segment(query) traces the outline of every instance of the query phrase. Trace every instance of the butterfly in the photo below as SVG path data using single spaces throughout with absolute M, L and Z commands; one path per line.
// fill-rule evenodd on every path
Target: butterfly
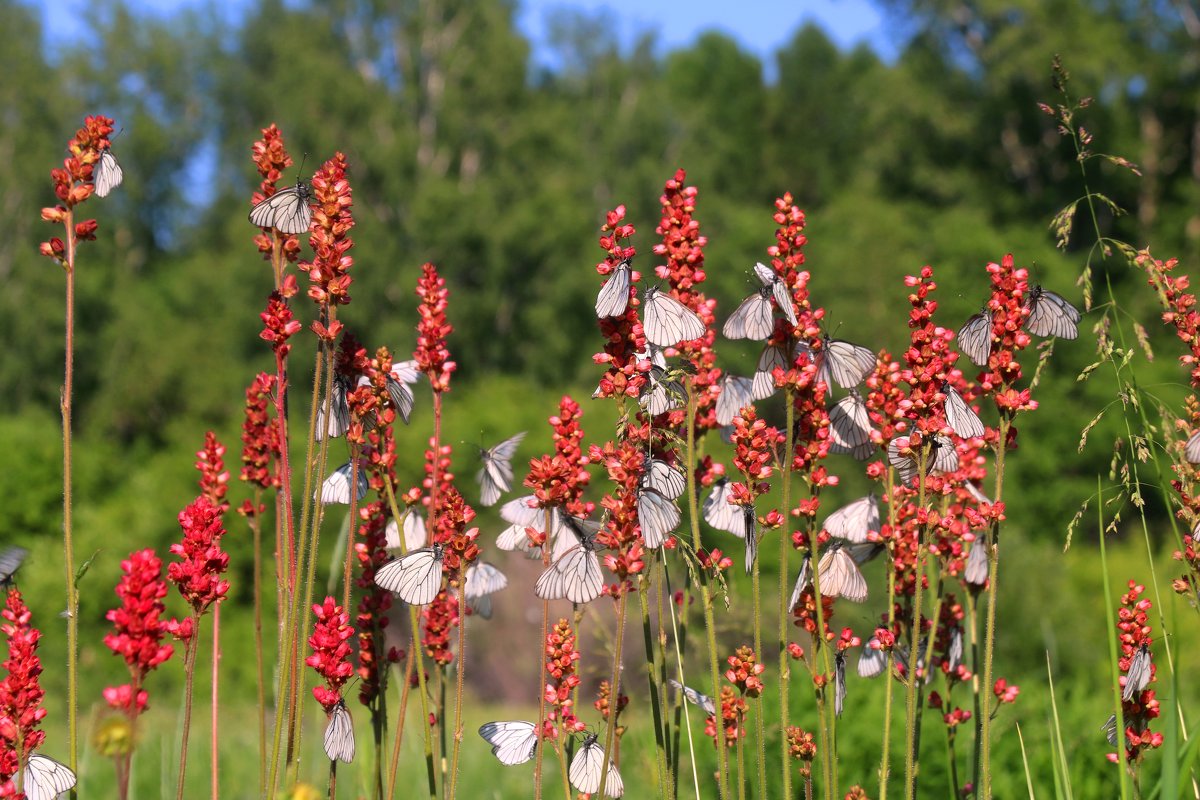
M 727 373 L 719 380 L 720 391 L 716 405 L 716 419 L 719 425 L 730 425 L 735 417 L 739 415 L 742 409 L 753 404 L 753 383 L 751 379 Z
M 507 586 L 507 577 L 497 568 L 490 563 L 479 561 L 472 564 L 466 571 L 464 593 L 467 603 L 475 613 L 485 619 L 490 619 L 492 610 L 491 603 L 491 595 Z
M 7 546 L 0 550 L 0 587 L 10 583 L 15 573 L 21 565 L 28 553 L 27 549 L 17 546 Z
M 1185 457 L 1188 463 L 1196 464 L 1200 464 L 1200 429 L 1189 437 L 1185 445 Z
M 878 647 L 879 642 L 876 637 L 871 637 L 864 647 L 859 657 L 857 667 L 857 674 L 864 678 L 873 678 L 879 676 L 886 669 L 887 653 Z
M 55 800 L 62 794 L 72 789 L 76 784 L 77 779 L 75 773 L 66 766 L 49 757 L 31 752 L 26 762 L 22 783 L 24 794 L 27 800 Z
M 350 424 L 350 411 L 347 396 L 350 388 L 347 379 L 340 375 L 335 375 L 332 382 L 326 402 L 319 405 L 317 413 L 316 440 L 321 442 L 325 437 L 332 438 L 339 438 L 345 434 Z M 327 403 L 330 409 L 328 420 L 326 424 L 326 407 Z
M 777 389 L 774 378 L 773 371 L 777 368 L 787 371 L 790 366 L 784 348 L 768 344 L 764 348 L 758 360 L 752 382 L 752 395 L 755 400 L 765 399 L 773 395 Z
M 615 763 L 608 760 L 596 734 L 587 734 L 583 744 L 572 760 L 569 770 L 570 783 L 579 791 L 588 794 L 595 794 L 600 786 L 602 771 L 607 761 L 607 778 L 605 782 L 605 794 L 610 798 L 620 798 L 624 791 L 623 783 Z
M 572 546 L 558 558 L 544 571 L 535 584 L 535 594 L 543 600 L 566 599 L 576 604 L 590 602 L 600 596 L 603 590 L 604 582 L 599 559 L 594 552 L 602 547 L 595 541 L 595 534 L 582 526 L 572 526 L 568 524 L 578 540 L 578 544 Z
M 620 316 L 625 313 L 628 305 L 631 280 L 631 263 L 629 259 L 625 259 L 618 264 L 610 274 L 609 278 L 601 288 L 597 296 L 595 307 L 597 317 L 601 319 Z
M 96 194 L 100 197 L 105 197 L 114 189 L 122 183 L 123 177 L 123 171 L 110 149 L 106 149 L 101 152 L 100 158 L 93 175 L 93 182 Z
M 653 549 L 661 547 L 672 532 L 677 528 L 681 521 L 681 512 L 672 500 L 648 485 L 644 476 L 637 496 L 638 520 L 646 547 Z
M 355 743 L 352 719 L 344 701 L 340 698 L 329 714 L 329 722 L 324 735 L 323 744 L 325 753 L 331 761 L 341 761 L 345 763 L 352 763 L 355 752 Z
M 963 578 L 966 583 L 975 588 L 981 588 L 987 584 L 989 568 L 985 542 L 977 538 L 968 553 L 963 573 Z
M 414 550 L 405 555 L 385 563 L 375 574 L 375 583 L 381 587 L 396 594 L 405 602 L 411 605 L 426 605 L 433 601 L 441 589 L 443 549 L 442 544 L 435 544 L 430 547 Z
M 278 190 L 253 206 L 249 214 L 249 221 L 256 226 L 266 229 L 273 228 L 286 235 L 307 233 L 311 225 L 312 211 L 311 203 L 312 195 L 310 186 L 302 180 L 298 180 L 294 186 Z
M 949 644 L 946 657 L 948 669 L 953 673 L 957 671 L 962 662 L 964 650 L 962 628 L 956 627 L 951 630 Z
M 753 567 L 757 557 L 758 538 L 757 531 L 757 520 L 755 508 L 751 505 L 739 506 L 741 514 L 746 549 L 745 568 L 746 574 L 750 576 L 753 572 Z
M 850 394 L 838 401 L 829 411 L 831 444 L 828 452 L 840 454 L 850 454 L 860 461 L 868 459 L 876 450 L 871 438 L 872 428 L 867 407 L 860 394 L 852 388 Z
M 673 679 L 668 679 L 668 683 L 678 691 L 690 702 L 699 707 L 707 713 L 711 715 L 716 714 L 716 708 L 715 703 L 712 698 Z
M 1106 739 L 1111 746 L 1117 747 L 1117 718 L 1114 712 L 1101 727 L 1101 731 L 1105 733 Z
M 404 550 L 409 551 L 421 548 L 426 545 L 426 529 L 424 517 L 414 509 L 409 509 L 403 515 L 402 521 L 404 540 Z M 385 547 L 390 550 L 401 549 L 400 532 L 400 527 L 395 519 L 390 519 L 385 529 Z
M 318 493 L 320 502 L 324 504 L 350 504 L 350 488 L 353 469 L 351 463 L 348 462 L 338 468 L 325 479 Z M 357 472 L 357 484 L 356 501 L 361 501 L 365 496 L 369 488 L 369 480 L 364 469 L 360 466 Z
M 964 481 L 962 487 L 978 504 L 992 504 L 992 500 L 982 492 L 980 488 L 972 481 Z
M 755 272 L 763 286 L 742 302 L 724 324 L 722 331 L 723 336 L 730 340 L 745 339 L 762 341 L 770 338 L 774 330 L 775 320 L 771 303 L 773 296 L 781 309 L 786 308 L 792 317 L 791 299 L 784 284 L 773 271 L 760 263 L 755 265 Z
M 957 338 L 961 352 L 968 356 L 972 362 L 981 367 L 986 366 L 989 360 L 992 344 L 993 328 L 992 315 L 986 307 L 971 317 L 958 331 Z
M 944 408 L 948 424 L 955 434 L 965 439 L 980 438 L 985 435 L 985 428 L 977 414 L 966 402 L 956 389 L 948 383 L 944 383 L 942 389 L 945 396 Z
M 1030 311 L 1025 323 L 1025 329 L 1038 336 L 1052 336 L 1065 339 L 1075 339 L 1078 334 L 1077 325 L 1081 318 L 1080 312 L 1061 296 L 1051 291 L 1043 289 L 1040 285 L 1035 285 L 1025 301 L 1025 306 Z
M 1130 661 L 1122 694 L 1122 700 L 1128 702 L 1132 699 L 1147 686 L 1152 676 L 1152 666 L 1150 649 L 1148 644 L 1142 643 Z
M 811 557 L 805 554 L 799 573 L 789 600 L 789 609 L 794 611 L 799 604 L 802 595 L 811 583 Z
M 421 373 L 416 368 L 415 361 L 406 361 L 393 364 L 387 376 L 386 387 L 391 404 L 405 423 L 408 424 L 414 405 L 414 393 L 410 387 L 419 377 Z
M 687 484 L 686 479 L 682 472 L 662 460 L 646 457 L 644 464 L 644 474 L 643 481 L 645 485 L 656 490 L 665 497 L 671 500 L 676 500 L 685 492 Z
M 657 366 L 652 366 L 649 374 L 647 383 L 639 398 L 639 404 L 646 413 L 653 417 L 681 407 L 685 390 L 680 382 L 668 378 L 666 370 Z
M 864 602 L 868 594 L 867 584 L 852 555 L 842 547 L 840 542 L 834 541 L 827 546 L 818 563 L 821 595 L 832 597 L 842 597 L 853 602 Z
M 835 655 L 835 714 L 838 718 L 843 714 L 844 701 L 847 693 L 846 682 L 845 655 L 843 651 L 837 651 Z
M 704 501 L 702 508 L 702 514 L 705 521 L 715 529 L 733 533 L 743 530 L 738 507 L 729 503 L 732 488 L 727 479 L 722 477 L 714 482 L 710 494 Z
M 536 752 L 538 738 L 535 723 L 523 721 L 497 721 L 484 724 L 479 729 L 479 734 L 492 748 L 492 752 L 501 763 L 507 766 L 519 765 L 532 759 Z
M 958 469 L 959 464 L 956 450 L 952 441 L 945 436 L 937 435 L 931 439 L 932 447 L 927 457 L 926 474 L 936 469 L 941 472 L 952 472 Z M 918 466 L 915 455 L 904 455 L 902 451 L 909 449 L 909 437 L 901 436 L 894 439 L 888 444 L 888 459 L 891 466 L 897 469 L 902 483 L 911 484 L 917 476 Z
M 870 532 L 879 530 L 881 521 L 877 498 L 872 493 L 838 509 L 825 520 L 823 528 L 833 536 L 852 543 L 866 543 Z
M 754 272 L 765 288 L 769 288 L 774 299 L 779 309 L 793 327 L 799 324 L 796 316 L 791 294 L 784 280 L 770 267 L 759 262 L 754 265 Z
M 815 356 L 818 367 L 818 380 L 825 382 L 827 386 L 832 386 L 834 382 L 843 388 L 853 388 L 863 381 L 876 367 L 876 357 L 874 352 L 865 347 L 842 340 L 833 339 L 826 334 L 822 338 L 823 346 Z
M 656 287 L 649 287 L 644 294 L 643 331 L 648 342 L 661 347 L 674 347 L 681 342 L 701 338 L 705 332 L 705 325 L 698 315 L 677 299 Z
M 526 433 L 521 432 L 489 449 L 479 450 L 483 464 L 476 477 L 481 487 L 481 503 L 486 506 L 494 505 L 499 499 L 502 492 L 510 491 L 513 478 L 513 474 L 510 462 L 516 450 Z

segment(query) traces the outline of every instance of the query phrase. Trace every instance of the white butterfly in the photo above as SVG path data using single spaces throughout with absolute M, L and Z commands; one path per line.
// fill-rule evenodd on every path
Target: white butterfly
M 966 583 L 974 587 L 983 587 L 988 580 L 989 568 L 985 542 L 981 539 L 977 538 L 972 545 L 967 557 L 963 573 L 963 578 Z
M 848 395 L 837 402 L 829 411 L 830 425 L 831 453 L 850 454 L 860 461 L 868 459 L 876 450 L 871 438 L 872 428 L 867 407 L 860 394 L 852 389 Z
M 639 398 L 639 404 L 646 413 L 653 417 L 683 406 L 685 390 L 683 386 L 679 381 L 668 379 L 666 370 L 653 365 L 648 375 L 647 382 Z
M 1105 734 L 1106 739 L 1111 746 L 1117 747 L 1117 718 L 1114 712 L 1104 724 L 1101 729 Z
M 338 468 L 326 478 L 317 494 L 322 504 L 350 504 L 350 490 L 353 469 L 351 463 L 348 462 Z M 369 488 L 369 480 L 364 469 L 360 466 L 357 472 L 357 484 L 356 501 L 361 501 L 365 496 Z
M 762 341 L 770 338 L 774 330 L 774 317 L 771 304 L 772 292 L 770 287 L 764 286 L 745 299 L 723 325 L 722 332 L 724 337 L 731 340 L 746 339 Z
M 1126 702 L 1132 700 L 1135 695 L 1143 690 L 1148 684 L 1152 676 L 1151 665 L 1151 655 L 1148 643 L 1142 643 L 1130 662 L 1122 694 L 1122 700 Z
M 376 572 L 375 583 L 381 587 L 396 594 L 405 602 L 411 605 L 426 605 L 433 601 L 441 589 L 443 573 L 442 569 L 443 549 L 442 544 L 435 544 L 430 547 L 414 550 L 405 555 L 387 562 Z
M 778 368 L 786 371 L 790 366 L 784 349 L 776 345 L 766 345 L 760 355 L 752 381 L 752 395 L 755 400 L 767 399 L 777 391 L 772 370 Z
M 1188 463 L 1196 464 L 1200 464 L 1200 429 L 1189 437 L 1185 445 L 1185 457 Z
M 716 707 L 712 698 L 673 679 L 668 679 L 668 683 L 681 693 L 690 702 L 699 707 L 707 713 L 713 716 L 716 712 Z
M 847 389 L 855 387 L 874 371 L 876 364 L 876 357 L 874 352 L 865 347 L 842 340 L 833 339 L 826 334 L 822 337 L 823 347 L 815 355 L 818 368 L 818 380 L 825 382 L 827 386 L 837 385 Z
M 123 177 L 123 171 L 110 149 L 105 149 L 101 154 L 93 176 L 95 192 L 99 197 L 106 197 L 111 191 L 122 183 Z
M 628 305 L 631 280 L 631 262 L 627 259 L 620 262 L 610 274 L 608 279 L 600 289 L 596 299 L 595 308 L 597 317 L 601 319 L 620 316 L 625 313 Z
M 853 602 L 865 602 L 868 592 L 868 586 L 851 554 L 842 547 L 840 542 L 834 541 L 827 546 L 819 561 L 820 589 L 822 596 L 842 597 Z
M 21 565 L 28 553 L 27 549 L 17 546 L 7 546 L 0 550 L 0 586 L 8 584 L 17 570 Z
M 583 744 L 572 760 L 569 770 L 570 782 L 577 790 L 586 794 L 593 794 L 598 791 L 606 759 L 603 747 L 598 742 L 597 734 L 587 734 Z M 623 782 L 615 764 L 609 761 L 607 768 L 607 778 L 605 782 L 605 793 L 609 798 L 620 798 L 624 791 Z
M 843 651 L 838 651 L 835 655 L 835 716 L 840 717 L 843 712 L 844 702 L 847 692 L 845 671 L 845 656 Z
M 321 403 L 318 408 L 315 438 L 318 442 L 326 438 L 336 438 L 344 436 L 350 424 L 350 412 L 347 396 L 349 388 L 345 378 L 339 375 L 335 375 L 327 397 L 330 412 L 327 425 L 326 422 L 326 403 Z
M 755 508 L 751 506 L 739 506 L 743 523 L 743 536 L 745 540 L 746 555 L 745 560 L 745 570 L 747 575 L 751 575 L 757 558 L 758 537 L 757 530 L 757 520 Z
M 386 388 L 391 405 L 403 421 L 408 424 L 414 405 L 414 394 L 410 386 L 413 381 L 406 381 L 402 375 L 407 377 L 407 361 L 400 364 L 394 364 L 386 379 Z
M 498 548 L 505 551 L 519 551 L 525 554 L 529 559 L 537 559 L 541 557 L 541 551 L 540 547 L 533 545 L 527 533 L 527 528 L 532 526 L 527 526 L 512 524 L 503 530 L 498 536 L 496 542 Z
M 715 529 L 737 534 L 737 532 L 743 530 L 740 509 L 729 502 L 732 488 L 727 479 L 722 477 L 714 482 L 710 493 L 703 503 L 702 514 L 705 521 Z
M 666 540 L 681 522 L 681 512 L 673 502 L 655 489 L 648 486 L 644 477 L 637 498 L 639 524 L 646 547 L 656 549 L 662 546 Z
M 492 614 L 491 595 L 507 586 L 507 577 L 497 568 L 490 563 L 479 561 L 466 568 L 464 594 L 468 604 L 476 614 L 485 619 L 490 619 Z
M 535 505 L 537 499 L 531 495 L 513 499 L 505 503 L 500 507 L 499 514 L 504 521 L 524 527 L 536 527 L 539 522 L 543 522 L 545 511 Z
M 404 537 L 404 551 L 410 551 L 424 547 L 426 544 L 427 532 L 424 518 L 415 507 L 404 512 L 402 521 Z M 390 519 L 385 529 L 385 547 L 390 550 L 401 549 L 400 528 L 395 519 Z
M 311 187 L 299 179 L 294 186 L 279 190 L 274 194 L 254 205 L 249 214 L 249 222 L 261 228 L 274 228 L 284 235 L 302 234 L 308 232 L 311 224 L 312 212 L 311 202 L 312 198 Z
M 956 672 L 958 668 L 962 663 L 964 649 L 962 629 L 958 627 L 951 629 L 950 640 L 947 652 L 947 664 L 951 672 Z
M 1078 334 L 1077 325 L 1081 318 L 1079 311 L 1061 296 L 1051 291 L 1043 289 L 1040 285 L 1035 285 L 1025 301 L 1025 307 L 1030 310 L 1024 328 L 1038 336 L 1052 336 L 1067 339 L 1075 339 Z
M 352 763 L 355 753 L 355 743 L 352 719 L 343 699 L 339 700 L 332 710 L 329 715 L 329 722 L 325 732 L 323 742 L 324 750 L 329 759 L 348 763 Z
M 811 583 L 811 556 L 805 555 L 798 575 L 789 600 L 789 610 L 795 610 L 800 602 L 801 596 Z
M 481 487 L 481 503 L 486 506 L 494 505 L 499 499 L 502 493 L 510 490 L 513 478 L 513 473 L 510 462 L 526 433 L 521 432 L 489 449 L 479 450 L 483 464 L 476 477 Z
M 972 362 L 981 367 L 986 366 L 989 360 L 992 344 L 993 326 L 991 313 L 985 308 L 970 318 L 959 330 L 957 336 L 960 351 L 969 357 Z
M 945 397 L 945 412 L 948 424 L 955 434 L 965 439 L 976 438 L 982 438 L 985 434 L 985 428 L 977 414 L 966 402 L 956 389 L 947 382 L 941 387 Z
M 501 763 L 507 766 L 519 765 L 532 759 L 536 752 L 538 738 L 535 723 L 523 721 L 497 721 L 484 724 L 479 729 L 479 734 L 492 748 L 492 752 Z
M 666 462 L 661 460 L 647 457 L 645 461 L 643 483 L 673 501 L 677 499 L 686 491 L 687 482 L 683 473 Z
M 888 446 L 888 461 L 897 471 L 903 484 L 912 484 L 918 476 L 918 463 L 913 455 L 904 455 L 901 451 L 909 448 L 909 437 L 901 436 L 893 439 Z M 952 441 L 947 437 L 937 435 L 932 438 L 932 449 L 927 459 L 926 474 L 936 469 L 942 472 L 954 472 L 959 466 L 957 452 Z
M 878 645 L 877 637 L 871 637 L 860 654 L 857 665 L 857 672 L 860 677 L 867 678 L 873 678 L 882 674 L 886 667 L 888 653 L 872 645 Z
M 866 542 L 870 532 L 879 530 L 881 518 L 877 499 L 872 493 L 838 509 L 825 520 L 823 528 L 833 536 L 854 543 Z
M 980 504 L 992 504 L 992 500 L 982 492 L 980 488 L 971 481 L 964 481 L 962 486 L 975 501 Z
M 735 417 L 747 406 L 753 405 L 753 383 L 751 379 L 726 373 L 719 381 L 720 391 L 716 405 L 716 419 L 719 425 L 730 425 Z
M 27 759 L 22 780 L 23 791 L 27 800 L 53 800 L 74 787 L 77 780 L 75 773 L 66 766 L 51 758 L 33 752 Z
M 798 320 L 796 316 L 791 294 L 782 278 L 770 267 L 759 262 L 754 265 L 754 272 L 764 287 L 770 288 L 773 297 L 779 309 L 793 326 L 798 325 Z
M 566 599 L 576 604 L 590 602 L 600 596 L 603 590 L 604 582 L 599 560 L 594 551 L 602 548 L 595 540 L 595 534 L 581 527 L 573 528 L 579 544 L 574 545 L 558 558 L 541 575 L 535 585 L 535 594 L 543 600 Z
M 650 287 L 644 292 L 643 309 L 643 330 L 648 342 L 661 347 L 673 347 L 684 341 L 694 340 L 704 336 L 705 326 L 700 317 L 677 299 L 655 287 Z

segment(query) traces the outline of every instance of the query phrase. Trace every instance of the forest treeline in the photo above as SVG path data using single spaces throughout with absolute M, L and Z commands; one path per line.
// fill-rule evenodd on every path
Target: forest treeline
M 1085 191 L 1073 155 L 1037 102 L 1062 102 L 1051 84 L 1051 58 L 1061 53 L 1074 92 L 1095 97 L 1087 116 L 1099 151 L 1120 154 L 1139 165 L 1140 179 L 1117 166 L 1092 172 L 1096 187 L 1127 213 L 1098 220 L 1102 230 L 1193 265 L 1200 248 L 1200 23 L 1188 3 L 886 0 L 879 5 L 905 43 L 892 63 L 863 46 L 841 51 L 819 27 L 804 24 L 766 63 L 724 33 L 703 33 L 688 47 L 663 53 L 652 32 L 624 43 L 607 13 L 562 9 L 549 25 L 554 70 L 534 66 L 513 4 L 499 0 L 252 2 L 236 25 L 204 10 L 144 16 L 119 1 L 92 4 L 76 38 L 42 29 L 32 4 L 0 0 L 0 220 L 0 316 L 6 323 L 7 356 L 0 363 L 6 447 L 0 540 L 57 536 L 61 506 L 56 425 L 62 365 L 62 276 L 36 249 L 49 232 L 37 212 L 53 200 L 48 173 L 85 112 L 111 115 L 122 129 L 112 145 L 125 170 L 125 184 L 103 203 L 87 204 L 105 232 L 83 257 L 78 277 L 77 396 L 82 514 L 100 528 L 140 530 L 137 542 L 168 538 L 204 428 L 216 428 L 235 452 L 244 387 L 271 355 L 256 335 L 270 279 L 245 218 L 256 177 L 249 146 L 274 122 L 308 173 L 338 149 L 350 160 L 356 218 L 352 302 L 343 318 L 362 341 L 407 353 L 413 342 L 415 280 L 422 262 L 434 260 L 449 283 L 463 439 L 498 438 L 553 414 L 559 392 L 585 397 L 596 381 L 596 235 L 606 209 L 624 202 L 637 229 L 638 267 L 650 270 L 662 183 L 681 167 L 699 191 L 698 218 L 707 237 L 709 284 L 724 317 L 750 286 L 749 268 L 773 242 L 773 199 L 789 191 L 809 213 L 808 265 L 831 331 L 872 347 L 898 348 L 907 340 L 904 276 L 930 263 L 937 273 L 946 326 L 958 327 L 985 299 L 985 264 L 1011 251 L 1043 283 L 1082 305 L 1083 249 L 1055 250 L 1051 216 Z M 1013 465 L 1026 497 L 1012 509 L 1017 524 L 1054 540 L 1109 462 L 1120 414 L 1099 425 L 1082 457 L 1075 453 L 1080 429 L 1114 395 L 1102 376 L 1077 384 L 1075 374 L 1092 359 L 1095 339 L 1086 316 L 1080 341 L 1061 343 L 1037 393 L 1047 413 L 1030 415 L 1020 434 L 1049 442 Z M 1114 259 L 1092 276 L 1141 309 L 1152 345 L 1170 340 L 1155 324 L 1154 300 L 1142 277 Z M 1170 350 L 1143 379 L 1169 394 L 1182 376 Z M 755 353 L 726 345 L 730 369 L 748 375 Z

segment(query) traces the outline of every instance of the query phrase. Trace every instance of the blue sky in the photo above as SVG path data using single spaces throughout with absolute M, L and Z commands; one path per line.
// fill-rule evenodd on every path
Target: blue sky
M 547 19 L 554 9 L 568 7 L 592 10 L 607 8 L 621 20 L 620 39 L 630 43 L 639 33 L 648 29 L 657 30 L 662 47 L 671 49 L 691 43 L 701 32 L 717 29 L 735 38 L 745 48 L 759 55 L 770 66 L 769 57 L 805 20 L 816 20 L 842 48 L 866 42 L 888 59 L 895 54 L 898 41 L 871 0 L 684 0 L 602 0 L 598 2 L 571 2 L 567 0 L 519 0 L 518 24 L 534 44 L 534 59 L 547 64 L 546 48 L 538 46 L 545 41 Z M 31 5 L 41 10 L 46 28 L 73 40 L 86 32 L 72 22 L 73 13 L 87 6 L 87 0 L 39 0 Z M 234 21 L 248 0 L 128 0 L 147 14 L 167 14 L 181 7 L 214 7 L 228 19 Z

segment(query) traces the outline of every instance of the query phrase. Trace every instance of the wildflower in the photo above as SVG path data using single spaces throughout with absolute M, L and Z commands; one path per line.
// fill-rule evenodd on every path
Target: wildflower
M 1128 592 L 1123 595 L 1118 613 L 1118 640 L 1121 651 L 1118 667 L 1125 674 L 1120 678 L 1124 689 L 1122 696 L 1122 713 L 1125 724 L 1125 745 L 1127 761 L 1132 764 L 1140 759 L 1145 750 L 1160 747 L 1163 741 L 1162 734 L 1149 730 L 1150 721 L 1159 716 L 1160 710 L 1155 691 L 1147 687 L 1156 681 L 1156 668 L 1153 662 L 1150 647 L 1152 643 L 1148 612 L 1152 606 L 1151 600 L 1141 597 L 1146 588 L 1131 579 Z M 1107 758 L 1114 763 L 1119 761 L 1117 754 L 1109 753 Z
M 764 664 L 757 662 L 754 650 L 747 646 L 738 648 L 734 655 L 729 656 L 727 660 L 731 668 L 726 671 L 724 675 L 726 679 L 736 686 L 743 696 L 754 698 L 760 695 L 764 687 L 763 682 L 759 677 L 766 669 Z
M 608 680 L 602 680 L 598 688 L 598 696 L 593 705 L 600 713 L 602 718 L 614 726 L 615 736 L 619 739 L 626 729 L 619 722 L 620 716 L 629 703 L 630 699 L 627 695 L 621 694 L 617 699 L 615 714 L 610 721 L 610 714 L 612 713 L 611 702 L 612 688 Z
M 545 700 L 550 706 L 541 736 L 548 738 L 556 738 L 560 730 L 564 733 L 574 733 L 584 730 L 585 726 L 574 713 L 572 693 L 581 681 L 577 672 L 580 655 L 576 647 L 576 636 L 568 620 L 561 618 L 547 635 L 545 646 L 546 672 L 553 680 L 544 687 Z
M 162 562 L 150 548 L 131 553 L 129 557 L 121 562 L 122 576 L 115 590 L 121 601 L 121 606 L 107 612 L 106 619 L 113 623 L 114 631 L 104 637 L 104 643 L 114 654 L 122 657 L 130 670 L 131 684 L 105 689 L 104 696 L 111 707 L 124 711 L 131 717 L 135 717 L 145 710 L 148 694 L 142 687 L 146 674 L 172 657 L 175 649 L 169 644 L 163 644 L 162 640 L 168 633 L 168 623 L 160 618 L 166 609 L 163 600 L 169 591 L 162 577 Z
M 8 656 L 1 666 L 8 673 L 0 684 L 0 782 L 16 774 L 16 765 L 24 764 L 30 755 L 41 746 L 46 733 L 38 728 L 47 711 L 41 706 L 45 694 L 38 679 L 43 669 L 37 651 L 41 634 L 31 623 L 31 614 L 17 588 L 8 588 L 4 609 L 0 610 L 0 632 L 7 638 Z
M 1013 256 L 1009 253 L 998 263 L 989 263 L 986 268 L 991 278 L 992 292 L 987 307 L 992 319 L 992 345 L 986 372 L 980 374 L 979 379 L 982 392 L 991 394 L 1002 413 L 1014 413 L 1021 410 L 1031 410 L 1037 407 L 1029 389 L 1018 390 L 1013 387 L 1023 374 L 1016 355 L 1032 341 L 1024 329 L 1029 310 L 1024 303 L 1029 291 L 1027 270 L 1016 268 Z M 1015 429 L 1010 429 L 1010 435 L 1015 441 Z
M 309 243 L 315 255 L 312 261 L 301 261 L 298 265 L 300 270 L 307 272 L 310 280 L 308 296 L 323 309 L 347 304 L 351 301 L 348 292 L 352 279 L 348 273 L 353 264 L 353 258 L 347 254 L 354 244 L 347 234 L 355 224 L 351 213 L 352 191 L 346 178 L 347 164 L 344 154 L 338 152 L 315 173 L 312 182 L 314 203 L 312 232 Z M 331 344 L 341 332 L 342 323 L 324 318 L 313 323 L 313 331 L 323 340 Z
M 582 499 L 583 492 L 591 479 L 587 467 L 590 458 L 583 452 L 581 445 L 584 434 L 579 422 L 582 413 L 578 404 L 570 396 L 565 396 L 560 400 L 559 413 L 548 420 L 552 426 L 555 453 L 532 460 L 524 485 L 534 490 L 534 495 L 539 508 L 562 507 L 572 516 L 585 517 L 593 511 L 593 506 Z
M 263 137 L 252 145 L 252 158 L 262 179 L 259 189 L 251 196 L 251 204 L 255 205 L 276 193 L 278 182 L 286 169 L 292 166 L 293 162 L 285 147 L 282 134 L 275 125 L 271 124 L 268 128 L 262 130 Z M 257 248 L 263 255 L 264 260 L 271 260 L 274 246 L 270 229 L 264 229 L 253 237 Z M 285 259 L 289 262 L 296 262 L 299 252 L 299 237 L 294 235 L 282 235 L 281 250 Z
M 228 568 L 229 556 L 221 549 L 220 542 L 225 532 L 220 519 L 220 512 L 207 498 L 200 496 L 177 516 L 183 532 L 182 542 L 170 546 L 170 552 L 181 557 L 182 561 L 168 565 L 168 580 L 175 584 L 183 597 L 192 607 L 196 617 L 200 616 L 214 603 L 224 599 L 230 584 L 218 576 Z M 185 622 L 171 632 L 184 639 L 190 638 L 193 629 Z
M 277 358 L 285 358 L 290 351 L 291 345 L 287 343 L 289 338 L 302 330 L 303 326 L 294 316 L 289 306 L 285 300 L 285 295 L 278 291 L 273 291 L 269 297 L 265 311 L 259 315 L 265 325 L 259 336 L 264 340 L 270 342 Z
M 421 642 L 426 654 L 438 664 L 443 665 L 451 663 L 455 656 L 451 649 L 450 633 L 461 622 L 459 614 L 458 595 L 442 589 L 430 604 L 424 607 L 421 612 L 423 620 L 423 634 Z
M 279 478 L 276 472 L 278 456 L 280 452 L 278 427 L 274 423 L 271 416 L 271 403 L 277 383 L 276 376 L 265 372 L 258 374 L 246 390 L 242 439 L 243 447 L 241 457 L 243 465 L 239 476 L 241 480 L 259 489 L 269 489 L 278 485 Z M 265 512 L 265 506 L 254 507 L 248 499 L 238 510 L 247 517 Z
M 614 491 L 603 498 L 601 504 L 609 512 L 607 523 L 597 536 L 598 541 L 611 551 L 604 558 L 605 566 L 617 576 L 619 583 L 606 586 L 604 590 L 615 598 L 632 589 L 631 576 L 641 573 L 645 567 L 645 548 L 638 517 L 638 500 L 645 461 L 644 454 L 636 442 L 626 439 L 617 446 L 610 442 L 601 447 L 593 446 L 590 452 L 591 461 L 604 464 L 610 479 L 616 486 Z
M 330 597 L 326 597 L 322 604 L 315 604 L 312 608 L 317 620 L 308 642 L 313 653 L 304 661 L 325 680 L 325 686 L 313 687 L 313 695 L 328 714 L 341 700 L 340 689 L 355 671 L 348 657 L 353 649 L 348 641 L 355 633 L 349 622 L 349 614 Z
M 195 467 L 201 474 L 200 486 L 202 495 L 223 514 L 228 509 L 230 504 L 224 500 L 228 489 L 229 473 L 225 470 L 223 456 L 227 449 L 217 439 L 212 430 L 205 433 L 204 448 L 196 453 L 197 460 Z
M 645 386 L 651 366 L 649 359 L 642 358 L 647 346 L 641 327 L 636 299 L 631 299 L 624 313 L 619 316 L 600 318 L 598 323 L 605 342 L 604 350 L 593 357 L 594 362 L 608 365 L 594 396 L 603 398 L 624 396 L 637 397 Z M 634 226 L 623 223 L 625 207 L 620 206 L 607 213 L 599 245 L 607 251 L 606 259 L 595 267 L 599 275 L 609 275 L 621 264 L 632 259 L 636 254 L 636 248 L 622 245 L 622 241 L 633 236 L 635 232 Z M 631 285 L 635 285 L 640 278 L 640 273 L 632 270 Z
M 796 726 L 789 726 L 786 731 L 786 736 L 788 743 L 790 756 L 801 763 L 800 770 L 801 776 L 807 778 L 811 777 L 811 768 L 816 756 L 817 749 L 813 734 L 805 731 Z
M 419 316 L 417 346 L 413 355 L 419 370 L 427 376 L 435 393 L 449 391 L 450 375 L 455 371 L 457 364 L 451 360 L 445 341 L 454 328 L 447 321 L 445 312 L 448 305 L 448 291 L 445 287 L 445 281 L 438 274 L 437 269 L 431 262 L 422 266 L 422 275 L 418 282 L 416 293 L 420 299 L 418 310 Z
M 735 692 L 735 688 L 728 686 L 722 686 L 720 693 L 721 730 L 725 746 L 730 749 L 737 744 L 738 740 L 745 737 L 746 731 L 744 727 L 747 705 L 744 698 Z M 714 745 L 718 744 L 718 736 L 717 721 L 715 716 L 710 715 L 706 720 L 705 733 L 714 740 Z
M 41 209 L 42 220 L 67 227 L 66 234 L 71 241 L 94 240 L 98 226 L 95 220 L 74 221 L 73 214 L 74 207 L 86 201 L 94 191 L 93 177 L 102 153 L 112 145 L 107 137 L 114 131 L 113 119 L 99 115 L 86 117 L 83 125 L 66 144 L 70 155 L 64 160 L 62 168 L 52 169 L 51 176 L 60 205 Z M 54 237 L 40 245 L 40 253 L 67 267 L 67 247 L 61 239 Z

